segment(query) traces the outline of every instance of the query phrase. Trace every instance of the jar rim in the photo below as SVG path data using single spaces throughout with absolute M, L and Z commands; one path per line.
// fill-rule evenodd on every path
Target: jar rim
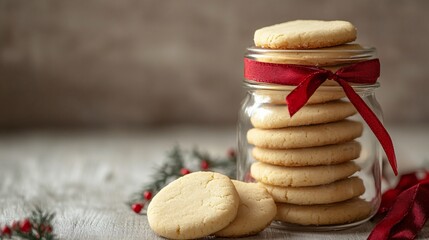
M 246 49 L 245 57 L 253 60 L 265 62 L 292 63 L 297 62 L 297 64 L 310 65 L 334 65 L 351 63 L 376 58 L 376 48 L 367 46 L 362 46 L 358 44 L 347 44 L 334 47 L 314 49 L 270 49 L 253 46 Z
M 290 91 L 296 88 L 296 86 L 292 85 L 288 85 L 272 84 L 262 83 L 254 81 L 248 80 L 244 80 L 243 83 L 244 87 L 249 89 L 256 90 L 263 90 L 284 91 Z M 377 82 L 373 84 L 352 84 L 350 85 L 354 90 L 359 92 L 364 91 L 372 91 L 380 87 L 380 84 L 381 83 Z M 319 86 L 318 90 L 327 91 L 343 91 L 342 87 L 338 85 L 322 85 L 320 86 Z

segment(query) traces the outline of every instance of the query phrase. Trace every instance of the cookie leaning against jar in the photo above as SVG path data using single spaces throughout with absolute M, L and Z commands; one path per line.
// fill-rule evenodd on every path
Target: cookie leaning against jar
M 186 175 L 172 182 L 166 186 L 157 193 L 149 204 L 147 213 L 149 225 L 155 232 L 161 236 L 172 239 L 192 239 L 204 237 L 212 234 L 221 230 L 230 224 L 236 217 L 240 201 L 239 196 L 233 184 L 229 178 L 221 174 L 210 172 L 198 172 Z
M 196 172 L 184 176 L 172 182 L 158 192 L 149 204 L 147 213 L 149 225 L 155 233 L 166 238 L 173 239 L 195 239 L 209 236 L 238 237 L 252 235 L 256 234 L 263 230 L 269 225 L 276 215 L 277 211 L 275 202 L 266 189 L 255 183 L 247 183 L 233 180 L 232 182 L 228 177 L 218 173 L 212 172 Z
M 360 197 L 368 193 L 360 173 L 361 167 L 359 163 L 363 145 L 357 140 L 364 133 L 365 125 L 354 117 L 357 111 L 352 103 L 345 98 L 345 94 L 336 81 L 332 80 L 336 76 L 325 74 L 327 80 L 320 84 L 325 87 L 317 89 L 314 93 L 306 93 L 311 96 L 305 106 L 291 117 L 287 104 L 286 97 L 298 84 L 292 84 L 290 88 L 276 86 L 277 80 L 271 85 L 249 78 L 246 74 L 246 83 L 254 84 L 255 90 L 251 92 L 253 106 L 245 110 L 251 127 L 243 128 L 248 132 L 242 134 L 241 139 L 246 139 L 250 148 L 247 154 L 253 156 L 253 163 L 247 163 L 251 176 L 272 195 L 279 209 L 276 219 L 282 222 L 303 225 L 338 225 L 358 222 L 368 217 L 375 211 L 370 202 Z M 294 67 L 295 71 L 309 71 L 313 66 L 333 72 L 361 61 L 366 55 L 355 57 L 356 53 L 361 51 L 365 53 L 366 48 L 358 44 L 349 43 L 356 39 L 357 31 L 351 23 L 343 21 L 298 20 L 262 28 L 255 32 L 254 39 L 256 47 L 250 48 L 245 60 L 261 63 L 253 66 L 266 66 L 273 64 L 277 66 L 269 75 L 272 79 L 282 79 L 272 72 L 287 78 L 291 75 L 282 75 L 280 68 Z M 337 213 L 351 209 L 359 205 L 362 211 L 351 211 L 343 216 Z

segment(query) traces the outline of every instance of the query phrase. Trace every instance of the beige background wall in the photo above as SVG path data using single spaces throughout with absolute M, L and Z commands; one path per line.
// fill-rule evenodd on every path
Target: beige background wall
M 294 19 L 342 19 L 352 21 L 358 27 L 358 42 L 377 46 L 382 63 L 382 89 L 378 91 L 379 100 L 384 107 L 386 121 L 393 124 L 418 124 L 429 122 L 429 81 L 427 72 L 429 68 L 429 1 L 349 0 L 296 1 L 224 0 L 203 1 L 115 0 L 36 0 L 0 0 L 0 128 L 40 127 L 153 126 L 168 124 L 234 124 L 238 107 L 243 95 L 241 87 L 242 75 L 242 56 L 246 47 L 252 45 L 253 30 L 263 26 Z

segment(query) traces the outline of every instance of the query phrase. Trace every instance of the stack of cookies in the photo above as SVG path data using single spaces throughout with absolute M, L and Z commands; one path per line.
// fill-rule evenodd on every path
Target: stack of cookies
M 251 176 L 271 194 L 277 205 L 278 210 L 276 219 L 284 222 L 305 225 L 320 225 L 343 224 L 358 221 L 366 218 L 370 215 L 371 208 L 369 203 L 359 198 L 365 191 L 363 181 L 355 175 L 361 168 L 353 161 L 360 157 L 361 145 L 355 139 L 361 136 L 363 131 L 362 123 L 346 119 L 356 114 L 356 110 L 352 104 L 341 99 L 344 95 L 340 92 L 325 92 L 317 91 L 310 101 L 291 118 L 284 100 L 285 95 L 267 92 L 259 95 L 265 98 L 264 102 L 253 110 L 250 121 L 254 127 L 247 132 L 247 139 L 249 144 L 253 145 L 252 154 L 255 161 L 251 167 Z M 356 39 L 356 30 L 350 23 L 342 21 L 294 21 L 261 29 L 255 32 L 255 44 L 260 47 L 271 48 L 283 48 L 304 49 L 330 47 L 347 43 Z M 341 45 L 340 47 L 350 47 L 350 45 Z M 327 84 L 332 84 L 333 81 L 328 80 Z

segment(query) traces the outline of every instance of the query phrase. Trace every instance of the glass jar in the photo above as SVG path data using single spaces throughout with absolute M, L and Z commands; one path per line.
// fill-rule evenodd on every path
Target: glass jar
M 324 231 L 345 229 L 362 223 L 370 219 L 376 213 L 381 201 L 381 163 L 382 155 L 379 143 L 371 130 L 344 94 L 344 90 L 334 81 L 328 80 L 319 87 L 304 107 L 291 118 L 287 110 L 285 98 L 297 86 L 292 86 L 257 82 L 246 78 L 243 83 L 247 93 L 240 109 L 238 127 L 238 158 L 237 169 L 238 179 L 249 182 L 260 182 L 272 195 L 278 205 L 278 214 L 272 226 L 293 230 Z M 281 64 L 291 64 L 315 66 L 334 71 L 342 67 L 355 63 L 376 58 L 376 49 L 353 44 L 345 46 L 310 50 L 276 50 L 253 47 L 247 49 L 245 57 L 254 61 Z M 379 83 L 368 85 L 350 84 L 381 122 L 383 114 L 374 94 Z M 352 122 L 352 125 L 337 127 L 332 125 Z M 344 171 L 352 165 L 360 169 L 350 171 Z

